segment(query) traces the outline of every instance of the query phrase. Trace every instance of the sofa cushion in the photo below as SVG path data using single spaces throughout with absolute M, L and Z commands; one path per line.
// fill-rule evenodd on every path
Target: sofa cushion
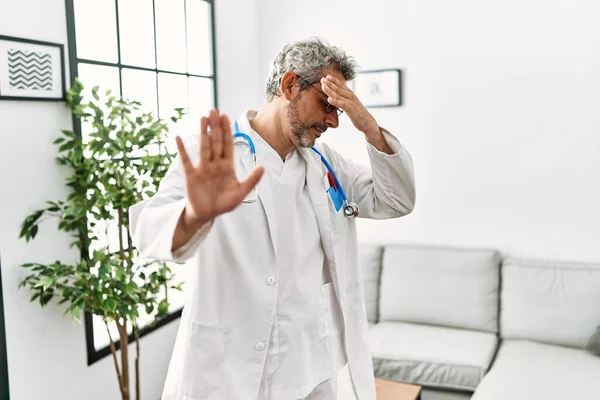
M 474 391 L 488 369 L 497 347 L 497 336 L 491 333 L 444 327 L 440 327 L 399 322 L 380 322 L 369 329 L 369 338 L 373 359 L 375 375 L 378 377 L 419 384 L 424 386 Z
M 496 359 L 491 369 L 475 392 L 471 400 L 531 400 L 535 399 L 552 400 L 579 399 L 584 400 L 593 400 L 600 399 L 600 359 L 583 350 L 528 341 L 514 340 L 504 340 L 501 345 Z
M 361 244 L 358 249 L 359 257 L 359 265 L 361 269 L 364 287 L 364 296 L 368 322 L 374 323 L 378 321 L 379 282 L 380 284 L 381 260 L 383 250 L 383 246 L 365 244 Z
M 543 261 L 508 259 L 503 263 L 502 272 L 501 311 L 500 325 L 502 338 L 532 340 L 561 345 L 583 348 L 600 322 L 600 265 L 575 263 L 560 263 Z
M 598 326 L 593 334 L 588 341 L 585 348 L 587 350 L 598 356 L 600 356 L 600 326 Z
M 497 333 L 500 254 L 496 251 L 418 246 L 398 246 L 387 246 L 383 254 L 380 294 L 380 321 L 403 321 L 470 329 Z

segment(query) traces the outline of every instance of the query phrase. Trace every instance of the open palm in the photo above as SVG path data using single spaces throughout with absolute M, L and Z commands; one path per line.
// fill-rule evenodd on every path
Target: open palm
M 251 190 L 257 185 L 265 169 L 260 166 L 256 167 L 245 181 L 239 182 L 236 176 L 233 159 L 233 140 L 229 120 L 226 115 L 219 115 L 216 110 L 212 110 L 208 118 L 204 117 L 201 120 L 200 149 L 200 162 L 198 166 L 193 166 L 181 139 L 177 136 L 176 140 L 185 175 L 187 194 L 187 218 L 198 223 L 207 222 L 222 214 L 230 211 L 237 207 Z

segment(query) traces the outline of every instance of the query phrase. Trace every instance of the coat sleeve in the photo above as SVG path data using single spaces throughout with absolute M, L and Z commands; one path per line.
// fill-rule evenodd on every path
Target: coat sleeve
M 192 257 L 212 227 L 212 222 L 204 226 L 194 235 L 190 241 L 173 253 L 171 250 L 174 233 L 179 219 L 186 205 L 185 178 L 179 155 L 174 160 L 162 181 L 156 194 L 151 198 L 143 201 L 131 207 L 129 211 L 130 215 L 130 227 L 133 243 L 143 257 L 166 261 L 185 261 Z M 199 158 L 199 150 L 198 137 L 195 135 L 188 137 L 184 144 L 193 164 L 197 165 Z
M 386 219 L 399 217 L 409 214 L 414 209 L 416 197 L 414 170 L 411 156 L 398 139 L 386 130 L 382 129 L 383 136 L 395 153 L 391 155 L 381 152 L 368 142 L 366 144 L 370 162 L 370 167 L 358 164 L 346 158 L 327 146 L 327 152 L 334 161 L 334 172 L 338 174 L 349 201 L 355 201 L 359 207 L 359 217 L 378 219 Z

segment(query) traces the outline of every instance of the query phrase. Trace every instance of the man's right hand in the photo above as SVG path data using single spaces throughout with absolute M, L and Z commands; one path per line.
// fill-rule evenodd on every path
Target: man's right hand
M 233 139 L 229 119 L 224 115 L 220 115 L 216 110 L 212 110 L 207 118 L 202 116 L 201 123 L 200 146 L 200 161 L 198 166 L 193 166 L 181 139 L 178 135 L 176 141 L 185 176 L 187 193 L 187 203 L 176 230 L 172 248 L 175 250 L 187 242 L 200 227 L 209 222 L 221 214 L 228 212 L 236 208 L 257 184 L 264 173 L 264 168 L 260 166 L 256 167 L 245 181 L 239 182 L 236 176 L 233 159 Z

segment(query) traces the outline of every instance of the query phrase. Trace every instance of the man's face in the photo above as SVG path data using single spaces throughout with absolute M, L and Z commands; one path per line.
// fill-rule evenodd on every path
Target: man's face
M 292 140 L 297 147 L 301 147 L 308 148 L 313 146 L 318 138 L 330 127 L 334 128 L 338 126 L 339 122 L 338 117 L 338 110 L 327 102 L 327 96 L 323 91 L 320 81 L 311 84 L 312 87 L 298 93 L 290 102 L 287 107 L 286 114 L 291 128 Z M 323 77 L 329 74 L 344 82 L 346 81 L 340 72 L 331 70 L 326 70 L 320 75 Z

